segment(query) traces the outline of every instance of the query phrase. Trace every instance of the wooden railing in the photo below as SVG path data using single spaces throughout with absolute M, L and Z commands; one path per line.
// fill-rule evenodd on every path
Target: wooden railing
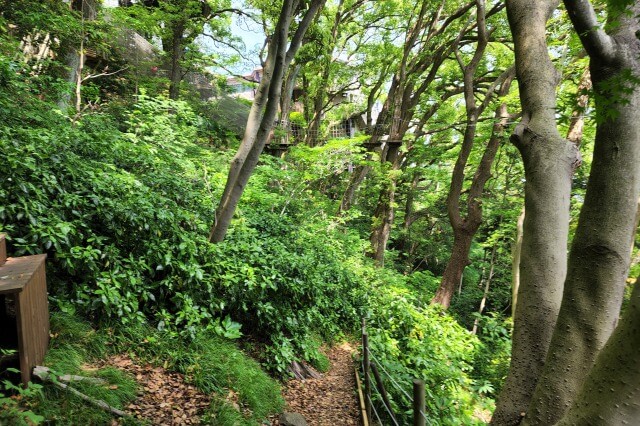
M 374 419 L 381 425 L 387 425 L 401 426 L 395 414 L 385 386 L 381 376 L 380 371 L 385 375 L 394 388 L 403 394 L 413 402 L 413 426 L 425 426 L 432 423 L 426 415 L 425 384 L 424 380 L 416 379 L 413 380 L 413 395 L 411 395 L 390 375 L 379 361 L 371 352 L 369 346 L 368 335 L 364 319 L 362 325 L 362 356 L 361 356 L 364 387 L 364 392 L 360 391 L 360 381 L 358 376 L 357 378 L 359 391 L 362 395 L 361 400 L 363 423 L 366 426 L 373 424 Z M 371 398 L 372 391 L 377 393 L 384 409 L 383 414 L 379 414 L 375 407 Z M 372 389 L 371 374 L 375 382 L 375 387 Z

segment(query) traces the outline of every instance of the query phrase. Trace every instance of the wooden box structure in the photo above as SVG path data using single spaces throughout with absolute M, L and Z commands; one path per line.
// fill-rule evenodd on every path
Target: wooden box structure
M 46 283 L 45 254 L 12 258 L 6 258 L 5 236 L 0 234 L 0 282 L 0 328 L 2 337 L 3 349 L 17 349 L 22 384 L 26 385 L 30 381 L 33 367 L 42 363 L 49 343 L 49 316 Z

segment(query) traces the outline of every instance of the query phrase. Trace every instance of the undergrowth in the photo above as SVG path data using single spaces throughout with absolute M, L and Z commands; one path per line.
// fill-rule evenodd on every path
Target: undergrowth
M 121 410 L 134 400 L 138 391 L 138 385 L 132 376 L 114 367 L 94 368 L 92 364 L 110 355 L 127 353 L 140 363 L 150 363 L 185 374 L 185 379 L 203 392 L 213 396 L 211 406 L 202 416 L 202 422 L 212 424 L 257 425 L 269 415 L 281 411 L 283 404 L 279 384 L 263 372 L 259 364 L 242 353 L 234 343 L 213 334 L 204 333 L 193 339 L 187 339 L 141 325 L 136 327 L 109 327 L 99 331 L 94 330 L 87 322 L 65 313 L 54 313 L 51 319 L 51 344 L 44 363 L 56 375 L 70 374 L 104 379 L 108 383 L 100 385 L 78 381 L 71 384 L 74 388 L 95 399 L 102 400 Z M 35 393 L 21 402 L 21 411 L 28 410 L 46 422 L 60 424 L 110 424 L 113 417 L 109 412 L 95 407 L 67 391 L 59 389 L 50 383 L 45 383 L 40 393 Z M 241 409 L 230 405 L 225 398 L 230 390 L 236 393 Z M 124 425 L 143 424 L 149 423 L 129 416 L 122 419 Z M 10 421 L 21 425 L 16 415 Z M 225 419 L 232 419 L 231 424 Z
M 0 180 L 0 231 L 8 233 L 10 255 L 48 253 L 48 287 L 53 308 L 63 311 L 52 316 L 52 344 L 46 362 L 56 373 L 87 374 L 82 365 L 115 353 L 128 352 L 140 360 L 181 372 L 200 389 L 223 396 L 232 389 L 245 409 L 240 412 L 220 398 L 215 399 L 205 419 L 215 424 L 253 424 L 283 407 L 278 385 L 228 340 L 246 335 L 255 340 L 263 368 L 284 377 L 292 361 L 304 359 L 324 371 L 328 363 L 319 346 L 356 331 L 362 317 L 369 315 L 372 348 L 397 381 L 408 382 L 417 376 L 428 382 L 428 414 L 443 424 L 470 423 L 477 395 L 492 393 L 482 379 L 495 389 L 503 376 L 505 357 L 490 358 L 489 348 L 509 346 L 496 322 L 488 325 L 499 332 L 492 345 L 485 346 L 449 316 L 429 306 L 429 292 L 437 286 L 437 278 L 428 272 L 404 276 L 389 269 L 376 268 L 363 257 L 369 244 L 362 229 L 369 229 L 369 218 L 350 212 L 362 228 L 345 227 L 345 218 L 335 218 L 341 180 L 350 166 L 364 160 L 356 141 L 334 141 L 322 147 L 293 149 L 288 160 L 263 156 L 243 196 L 229 234 L 222 244 L 210 244 L 207 239 L 233 150 L 210 146 L 211 123 L 195 112 L 192 104 L 142 93 L 131 102 L 105 103 L 71 121 L 40 88 L 49 84 L 10 54 L 0 54 L 0 70 L 8 70 L 0 80 L 0 170 L 9 178 Z M 104 424 L 106 414 L 46 385 L 41 396 L 31 395 L 29 408 L 56 422 L 79 418 L 84 423 Z M 107 391 L 83 384 L 87 393 L 122 408 L 135 396 L 135 385 L 129 376 L 116 370 L 98 371 L 117 389 Z M 391 395 L 394 406 L 407 419 L 410 404 L 400 392 Z M 215 136 L 227 145 L 238 145 L 226 133 Z M 482 371 L 478 360 L 496 363 Z M 81 321 L 78 317 L 88 318 L 96 329 Z M 483 377 L 473 375 L 474 364 Z

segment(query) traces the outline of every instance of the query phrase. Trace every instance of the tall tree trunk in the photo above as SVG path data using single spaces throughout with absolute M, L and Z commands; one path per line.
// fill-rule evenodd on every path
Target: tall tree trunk
M 459 283 L 465 269 L 469 262 L 469 254 L 471 242 L 457 236 L 462 235 L 468 236 L 472 241 L 482 222 L 482 209 L 481 198 L 483 194 L 485 185 L 491 174 L 491 168 L 499 147 L 500 141 L 508 120 L 507 106 L 504 102 L 497 108 L 495 114 L 496 122 L 491 136 L 473 178 L 466 203 L 466 215 L 463 219 L 460 209 L 460 201 L 462 194 L 465 168 L 474 143 L 477 121 L 484 108 L 476 106 L 472 79 L 474 70 L 467 68 L 465 82 L 465 86 L 469 87 L 466 92 L 468 115 L 468 120 L 461 150 L 454 168 L 451 184 L 447 199 L 448 216 L 455 235 L 452 253 L 444 272 L 441 283 L 431 303 L 441 305 L 445 308 L 449 308 L 455 288 Z M 499 96 L 507 96 L 514 76 L 512 68 L 504 72 L 498 81 L 500 82 Z M 489 92 L 482 105 L 487 105 L 492 96 Z M 456 244 L 463 244 L 457 248 Z M 464 255 L 459 252 L 465 250 Z M 483 50 L 476 52 L 482 54 Z
M 602 31 L 593 31 L 603 40 L 601 44 L 594 44 L 587 34 L 594 26 L 587 27 L 585 21 L 594 12 L 585 9 L 585 2 L 565 1 L 566 7 L 591 59 L 590 68 L 596 95 L 596 112 L 601 119 L 597 127 L 592 166 L 584 202 L 570 252 L 562 305 L 544 370 L 525 421 L 525 425 L 545 425 L 557 422 L 574 400 L 583 383 L 584 371 L 590 368 L 616 326 L 630 264 L 629 247 L 635 235 L 635 217 L 640 186 L 640 90 L 637 86 L 624 87 L 625 72 L 640 75 L 640 43 L 635 35 L 640 26 L 636 17 L 640 12 L 640 1 L 631 9 L 630 17 L 620 16 L 616 32 L 610 36 Z M 618 79 L 622 83 L 617 87 L 610 84 Z
M 488 275 L 485 282 L 485 287 L 483 292 L 483 296 L 478 310 L 478 314 L 481 315 L 486 307 L 486 302 L 488 297 L 490 286 L 494 273 L 495 260 L 497 248 L 497 243 L 493 247 L 490 262 L 490 267 Z M 474 320 L 472 331 L 472 335 L 476 335 L 479 325 L 479 317 Z
M 509 374 L 498 399 L 492 423 L 498 425 L 518 425 L 528 407 L 542 369 L 560 307 L 564 279 L 566 275 L 567 244 L 571 179 L 578 158 L 576 146 L 562 138 L 557 129 L 555 118 L 555 92 L 558 74 L 549 57 L 546 40 L 546 23 L 558 4 L 557 0 L 532 1 L 524 0 L 507 0 L 507 14 L 514 41 L 517 77 L 519 84 L 523 118 L 511 138 L 521 153 L 525 170 L 525 217 L 523 227 L 523 238 L 520 267 L 520 286 L 518 294 L 518 307 L 514 321 L 512 356 Z
M 322 116 L 322 112 L 324 103 L 323 91 L 326 88 L 322 87 L 313 99 L 313 114 L 310 116 L 312 117 L 308 127 L 307 136 L 307 140 L 306 142 L 308 146 L 313 147 L 319 145 L 320 137 L 320 128 Z
M 69 69 L 69 73 L 67 77 L 68 84 L 73 87 L 73 92 L 75 96 L 74 107 L 79 110 L 81 102 L 81 88 L 82 76 L 85 60 L 85 41 L 86 36 L 85 25 L 86 22 L 93 21 L 97 18 L 98 5 L 97 0 L 75 0 L 70 3 L 71 10 L 78 10 L 81 14 L 82 25 L 81 26 L 81 39 L 79 49 L 69 51 L 65 56 L 65 64 Z M 71 92 L 64 92 L 58 102 L 58 107 L 64 111 L 69 108 L 71 99 Z
M 289 27 L 293 18 L 293 14 L 299 4 L 298 0 L 285 0 L 283 4 L 275 30 L 269 46 L 264 73 L 248 118 L 244 136 L 238 151 L 232 161 L 224 191 L 215 214 L 215 220 L 210 232 L 209 241 L 214 242 L 221 242 L 225 237 L 240 198 L 255 167 L 273 126 L 278 110 L 282 89 L 284 74 L 293 60 L 302 43 L 304 35 L 314 19 L 322 8 L 326 0 L 313 0 L 309 5 L 292 38 L 289 43 Z
M 259 135 L 264 127 L 271 131 L 276 110 L 272 96 L 281 91 L 281 83 L 283 76 L 283 67 L 286 54 L 286 44 L 288 37 L 288 31 L 291 20 L 293 1 L 285 0 L 273 35 L 269 44 L 269 48 L 262 78 L 248 118 L 244 136 L 238 151 L 232 160 L 225 188 L 216 212 L 215 221 L 211 229 L 209 240 L 213 242 L 221 242 L 225 236 L 245 185 L 254 168 L 245 166 L 251 157 L 257 158 L 262 150 L 262 146 L 256 157 L 256 145 L 261 145 Z M 271 100 L 271 110 L 267 111 Z
M 398 175 L 402 158 L 399 154 L 399 146 L 390 144 L 383 150 L 382 159 L 391 163 L 390 171 L 388 177 L 385 187 L 381 190 L 376 210 L 374 214 L 374 225 L 370 236 L 371 248 L 370 257 L 374 259 L 376 266 L 380 267 L 384 267 L 384 256 L 391 232 L 392 225 L 395 218 L 395 200 Z M 392 130 L 391 135 L 398 134 Z
M 181 21 L 177 21 L 174 26 L 173 25 L 170 46 L 170 53 L 169 76 L 170 83 L 169 90 L 169 98 L 174 100 L 179 98 L 180 90 L 180 84 L 182 80 L 182 69 L 181 62 L 184 52 L 183 40 L 185 28 L 185 22 Z
M 513 318 L 515 316 L 518 298 L 518 292 L 520 284 L 520 264 L 523 233 L 523 224 L 525 216 L 525 209 L 523 208 L 517 220 L 516 227 L 516 238 L 513 245 L 512 254 L 512 293 L 511 314 Z
M 301 69 L 301 64 L 296 64 L 292 70 L 290 70 L 285 81 L 284 88 L 284 93 L 281 99 L 280 106 L 280 112 L 281 122 L 287 122 L 287 138 L 292 129 L 290 121 L 290 114 L 293 95 L 294 90 L 297 77 Z

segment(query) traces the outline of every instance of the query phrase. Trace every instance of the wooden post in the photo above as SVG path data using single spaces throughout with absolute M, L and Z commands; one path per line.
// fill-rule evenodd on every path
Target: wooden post
M 370 419 L 371 417 L 371 390 L 370 367 L 369 353 L 368 342 L 368 335 L 365 328 L 364 330 L 363 328 L 362 339 L 363 363 L 365 391 L 365 403 L 367 418 Z
M 415 379 L 413 381 L 413 426 L 426 426 L 426 420 L 423 414 L 426 410 L 425 403 L 425 384 L 423 380 Z
M 20 365 L 22 383 L 26 386 L 30 380 L 32 368 L 43 361 L 48 347 L 49 339 L 49 317 L 45 265 L 46 254 L 13 258 L 8 258 L 5 264 L 0 267 L 0 296 L 10 295 L 14 301 L 15 313 L 15 324 L 7 325 L 3 323 L 3 334 L 5 328 L 15 327 L 18 340 L 18 354 Z M 5 306 L 0 306 L 4 310 Z
M 394 413 L 385 388 L 375 362 L 371 362 L 371 372 L 373 373 L 377 386 L 378 390 L 380 393 L 384 403 L 386 406 L 391 417 L 391 419 L 394 425 L 398 425 L 399 424 L 396 418 Z
M 0 233 L 0 266 L 4 265 L 6 261 L 7 257 L 6 246 L 6 236 L 4 233 Z

